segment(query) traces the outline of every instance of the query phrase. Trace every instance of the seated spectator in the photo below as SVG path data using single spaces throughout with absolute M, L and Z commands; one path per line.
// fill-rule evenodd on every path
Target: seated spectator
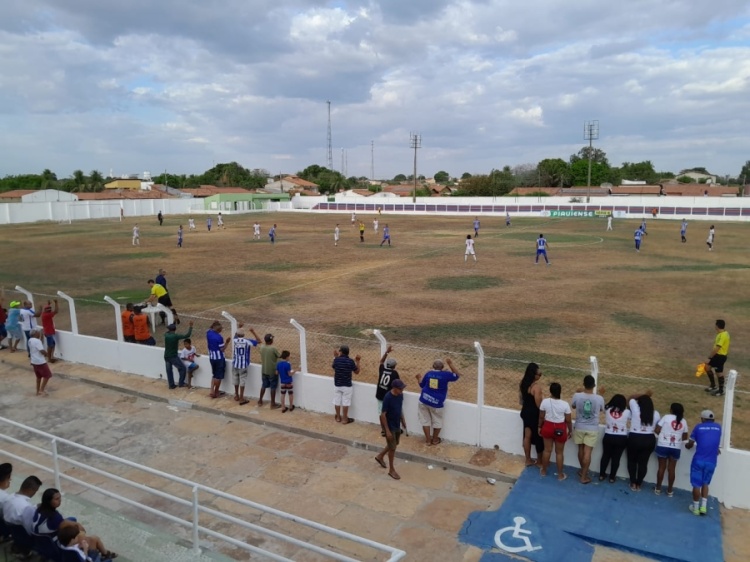
M 44 491 L 41 502 L 37 507 L 34 514 L 32 522 L 32 534 L 45 536 L 54 537 L 58 534 L 60 530 L 66 527 L 74 527 L 77 534 L 82 533 L 93 550 L 103 554 L 105 558 L 115 559 L 117 554 L 106 549 L 99 537 L 91 535 L 86 535 L 86 529 L 74 518 L 64 519 L 58 510 L 61 503 L 61 495 L 58 489 L 50 488 Z
M 42 483 L 36 476 L 28 476 L 22 483 L 18 492 L 10 496 L 4 503 L 2 512 L 5 523 L 9 525 L 22 525 L 28 533 L 31 533 L 31 522 L 34 512 L 34 507 L 30 500 L 37 492 Z
M 10 485 L 12 470 L 12 465 L 9 463 L 2 463 L 0 466 L 0 516 L 2 515 L 2 509 L 5 502 L 11 495 L 6 492 Z M 9 535 L 2 519 L 2 517 L 0 517 L 0 544 L 6 541 Z
M 192 345 L 192 340 L 186 337 L 183 341 L 183 349 L 180 351 L 179 356 L 187 370 L 187 388 L 192 389 L 192 380 L 194 372 L 199 369 L 199 365 L 195 362 L 195 358 L 200 356 Z
M 95 549 L 90 545 L 89 540 L 84 533 L 80 532 L 79 529 L 73 526 L 60 527 L 57 536 L 58 542 L 62 550 L 76 552 L 81 562 L 111 562 L 111 559 L 116 556 L 112 552 L 113 557 L 108 557 Z

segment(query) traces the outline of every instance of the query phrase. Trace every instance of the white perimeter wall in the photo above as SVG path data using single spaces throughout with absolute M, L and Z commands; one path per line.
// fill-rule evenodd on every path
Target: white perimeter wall
M 444 427 L 440 435 L 447 440 L 491 449 L 496 447 L 505 452 L 522 455 L 522 423 L 518 411 L 454 401 L 449 399 L 446 403 Z M 137 376 L 163 380 L 167 384 L 162 348 L 139 345 L 58 331 L 57 356 L 69 362 L 86 364 Z M 710 492 L 728 507 L 750 508 L 750 480 L 744 477 L 750 473 L 750 452 L 725 447 L 720 457 L 718 468 Z M 295 377 L 295 404 L 303 409 L 333 415 L 333 378 L 310 373 L 297 373 Z M 350 414 L 359 421 L 379 424 L 374 384 L 355 382 L 353 400 Z M 413 392 L 414 383 L 406 382 L 412 390 L 405 391 L 404 412 L 410 435 L 421 439 L 422 431 L 417 419 L 418 393 Z M 690 490 L 689 469 L 693 451 L 682 450 L 682 459 L 678 462 L 676 487 Z M 210 365 L 206 355 L 196 359 L 201 368 L 194 375 L 193 384 L 199 387 L 209 389 L 211 376 Z M 247 396 L 258 396 L 260 389 L 260 366 L 252 363 L 246 389 Z M 565 454 L 566 464 L 577 467 L 577 448 L 571 441 L 566 444 Z M 601 450 L 600 445 L 593 450 L 592 469 L 597 474 Z M 653 481 L 657 469 L 655 455 L 652 455 L 647 480 Z M 231 368 L 221 388 L 232 394 Z M 626 455 L 623 454 L 619 475 L 625 477 L 627 473 Z

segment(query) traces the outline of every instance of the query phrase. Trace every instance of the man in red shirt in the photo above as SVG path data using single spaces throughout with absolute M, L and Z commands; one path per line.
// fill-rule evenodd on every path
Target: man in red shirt
M 54 322 L 54 316 L 56 316 L 59 310 L 58 300 L 54 298 L 53 302 L 48 300 L 47 304 L 43 309 L 41 316 L 42 329 L 47 343 L 47 352 L 48 362 L 52 363 L 56 362 L 54 355 L 56 344 L 55 336 L 56 332 Z

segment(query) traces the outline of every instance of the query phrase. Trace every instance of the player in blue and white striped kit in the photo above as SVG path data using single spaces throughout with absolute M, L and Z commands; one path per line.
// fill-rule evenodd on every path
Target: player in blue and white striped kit
M 641 226 L 639 228 L 635 230 L 634 235 L 635 246 L 636 252 L 639 252 L 642 239 L 644 233 Z
M 681 225 L 680 232 L 682 244 L 686 242 L 686 232 L 688 224 L 687 223 L 686 219 L 683 219 Z
M 547 255 L 547 249 L 549 246 L 547 241 L 541 233 L 536 242 L 536 247 L 537 247 L 535 264 L 538 264 L 540 254 L 544 257 L 545 261 L 548 266 L 550 265 Z

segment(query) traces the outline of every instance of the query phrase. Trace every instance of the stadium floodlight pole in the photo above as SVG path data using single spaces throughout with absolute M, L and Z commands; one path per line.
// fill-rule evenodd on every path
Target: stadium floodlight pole
M 414 184 L 413 199 L 413 203 L 416 203 L 417 183 L 417 152 L 420 147 L 421 149 L 421 135 L 417 133 L 410 133 L 410 146 L 414 151 L 414 167 L 413 172 Z
M 587 203 L 590 201 L 591 174 L 593 150 L 593 141 L 599 138 L 599 120 L 585 121 L 584 128 L 584 140 L 588 140 L 589 144 L 587 184 Z

